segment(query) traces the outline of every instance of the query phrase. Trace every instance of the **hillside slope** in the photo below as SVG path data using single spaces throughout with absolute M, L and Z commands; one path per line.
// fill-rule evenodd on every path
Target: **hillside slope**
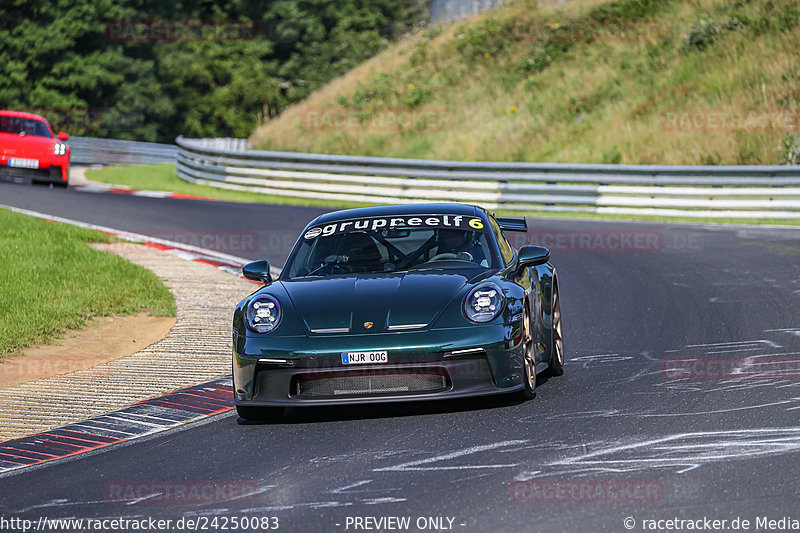
M 574 0 L 558 7 L 533 0 L 509 0 L 502 7 L 463 22 L 427 29 L 407 38 L 257 128 L 251 138 L 256 148 L 317 152 L 439 159 L 664 164 L 777 164 L 797 161 L 800 142 L 800 8 L 795 0 Z

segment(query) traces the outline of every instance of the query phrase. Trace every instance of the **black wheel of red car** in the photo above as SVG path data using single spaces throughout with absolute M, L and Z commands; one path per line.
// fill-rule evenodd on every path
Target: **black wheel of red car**
M 551 359 L 549 365 L 549 374 L 553 376 L 563 376 L 564 351 L 560 302 L 558 287 L 554 283 L 553 289 L 552 312 L 552 328 L 551 333 L 552 337 L 551 344 Z

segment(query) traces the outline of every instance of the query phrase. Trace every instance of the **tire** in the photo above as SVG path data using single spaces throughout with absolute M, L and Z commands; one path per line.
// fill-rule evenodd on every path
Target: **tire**
M 247 420 L 268 420 L 277 418 L 282 415 L 284 409 L 277 407 L 264 407 L 242 406 L 236 405 L 236 411 L 240 418 Z
M 55 188 L 68 188 L 69 175 L 67 170 L 67 181 L 63 181 L 63 172 L 62 167 L 52 166 L 50 168 L 50 180 L 39 182 L 48 184 Z
M 534 344 L 530 319 L 530 314 L 527 305 L 526 305 L 523 317 L 523 334 L 524 358 L 523 389 L 516 393 L 516 397 L 523 402 L 535 398 L 536 376 L 534 352 Z
M 551 341 L 551 355 L 548 372 L 549 376 L 563 376 L 564 350 L 560 303 L 560 299 L 557 285 L 553 284 L 552 318 Z

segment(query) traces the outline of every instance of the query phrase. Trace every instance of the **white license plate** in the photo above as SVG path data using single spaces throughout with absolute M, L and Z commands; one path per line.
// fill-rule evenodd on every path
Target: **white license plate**
M 10 158 L 7 165 L 14 167 L 24 168 L 39 169 L 39 160 L 37 159 Z
M 388 363 L 388 353 L 385 351 L 373 351 L 371 352 L 345 352 L 341 354 L 342 358 L 342 363 L 346 365 L 351 364 L 369 364 Z

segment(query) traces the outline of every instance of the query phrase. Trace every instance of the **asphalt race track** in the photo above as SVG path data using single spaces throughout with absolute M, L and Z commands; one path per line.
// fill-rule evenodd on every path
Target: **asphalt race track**
M 345 531 L 388 530 L 394 522 L 374 522 L 365 518 L 409 517 L 408 531 L 645 531 L 649 520 L 695 519 L 750 521 L 746 530 L 756 530 L 756 520 L 800 519 L 800 311 L 800 230 L 780 228 L 529 219 L 533 239 L 551 247 L 560 282 L 567 358 L 564 376 L 540 381 L 535 400 L 523 404 L 496 400 L 292 411 L 277 423 L 239 424 L 233 412 L 122 446 L 22 470 L 0 478 L 0 516 L 24 518 L 126 518 L 200 519 L 213 532 L 233 517 L 277 517 L 280 531 Z M 206 241 L 195 244 L 250 258 L 267 258 L 280 266 L 303 225 L 323 209 L 146 198 L 0 183 L 0 203 L 141 233 Z M 210 479 L 223 489 L 194 498 L 174 492 L 198 490 Z

